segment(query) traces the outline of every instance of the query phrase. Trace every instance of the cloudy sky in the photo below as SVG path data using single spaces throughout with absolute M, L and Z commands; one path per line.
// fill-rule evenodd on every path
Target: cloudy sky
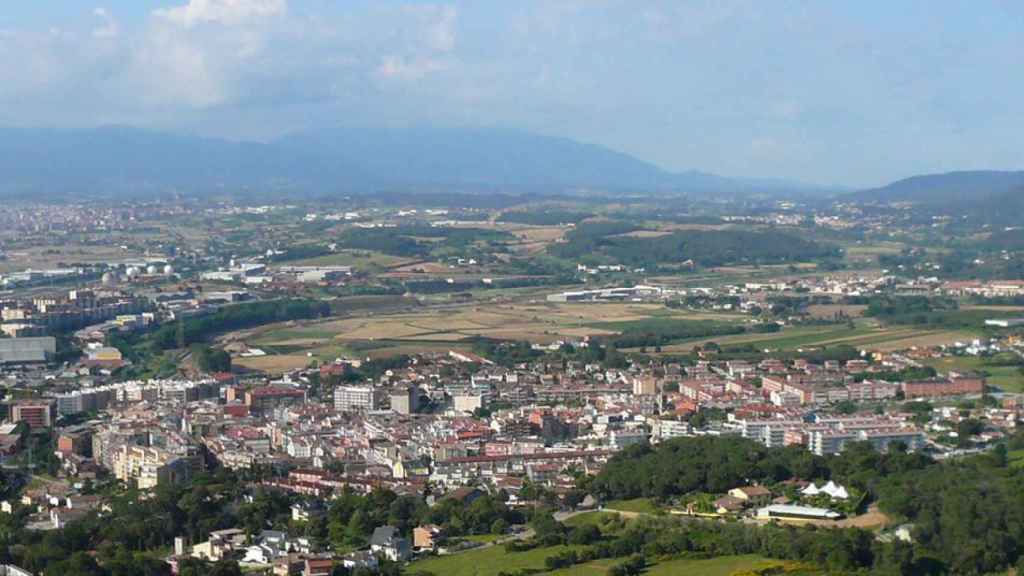
M 878 0 L 789 2 L 778 0 L 476 0 L 446 3 L 348 0 L 36 0 L 6 2 L 0 17 L 0 125 L 78 127 L 117 123 L 234 138 L 268 139 L 286 132 L 327 125 L 461 125 L 510 127 L 602 144 L 674 170 L 697 169 L 733 176 L 779 177 L 834 184 L 870 185 L 916 173 L 971 168 L 1024 169 L 1024 73 L 1024 3 L 1019 0 Z

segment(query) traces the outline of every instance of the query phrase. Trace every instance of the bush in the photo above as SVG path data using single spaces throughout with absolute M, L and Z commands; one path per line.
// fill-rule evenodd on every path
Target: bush
M 575 545 L 587 545 L 597 541 L 601 538 L 601 532 L 597 527 L 591 524 L 586 524 L 573 529 L 568 536 L 568 543 Z

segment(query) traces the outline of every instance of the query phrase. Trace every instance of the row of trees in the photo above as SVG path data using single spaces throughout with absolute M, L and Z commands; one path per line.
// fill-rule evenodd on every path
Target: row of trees
M 549 249 L 550 253 L 561 258 L 588 261 L 608 260 L 634 266 L 655 268 L 660 264 L 674 264 L 691 260 L 705 266 L 715 266 L 736 263 L 770 263 L 804 261 L 838 256 L 837 248 L 774 230 L 757 231 L 745 230 L 684 230 L 661 236 L 641 237 L 624 235 L 639 228 L 627 222 L 597 222 L 582 224 L 567 236 L 567 242 L 552 245 Z

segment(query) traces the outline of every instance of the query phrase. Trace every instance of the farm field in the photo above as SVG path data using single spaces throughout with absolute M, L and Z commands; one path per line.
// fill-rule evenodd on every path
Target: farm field
M 970 331 L 933 329 L 910 327 L 879 327 L 863 324 L 852 328 L 837 325 L 788 327 L 777 333 L 761 334 L 741 334 L 685 341 L 663 347 L 663 353 L 668 354 L 688 353 L 694 346 L 714 342 L 722 346 L 735 345 L 752 345 L 758 349 L 789 350 L 827 346 L 846 345 L 880 351 L 889 351 L 915 347 L 936 346 L 974 337 Z
M 337 318 L 320 321 L 280 323 L 229 335 L 225 340 L 245 342 L 248 346 L 263 349 L 269 355 L 255 358 L 238 358 L 236 363 L 247 368 L 276 371 L 305 367 L 312 360 L 331 361 L 340 356 L 391 356 L 409 353 L 466 349 L 470 340 L 480 336 L 545 344 L 560 340 L 614 334 L 633 323 L 655 318 L 661 321 L 667 318 L 686 320 L 736 320 L 737 315 L 697 313 L 667 309 L 659 304 L 634 303 L 578 304 L 535 302 L 444 305 L 429 306 L 410 312 L 370 313 L 350 318 Z
M 366 251 L 340 250 L 336 253 L 288 262 L 284 265 L 293 266 L 353 266 L 357 270 L 369 268 L 377 269 L 398 267 L 414 261 L 412 259 L 389 255 L 378 252 Z

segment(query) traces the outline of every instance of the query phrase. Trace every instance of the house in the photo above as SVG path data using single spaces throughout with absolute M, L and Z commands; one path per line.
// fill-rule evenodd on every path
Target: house
M 597 509 L 600 503 L 592 494 L 587 494 L 581 502 L 577 505 L 576 510 L 592 510 Z
M 485 495 L 483 491 L 478 488 L 472 487 L 461 487 L 444 496 L 447 499 L 452 499 L 457 501 L 462 504 L 467 506 L 477 499 Z
M 218 561 L 229 556 L 236 550 L 240 550 L 245 546 L 246 540 L 246 534 L 244 530 L 238 529 L 225 529 L 211 532 L 207 541 L 193 545 L 191 555 L 196 558 L 212 561 Z
M 54 529 L 62 529 L 69 523 L 83 518 L 89 514 L 90 510 L 72 509 L 66 509 L 54 508 L 50 510 L 50 518 Z
M 324 559 L 314 558 L 306 558 L 303 572 L 303 576 L 330 576 L 334 567 L 334 561 L 329 558 Z
M 305 558 L 296 554 L 291 554 L 273 561 L 272 576 L 298 576 L 303 573 L 305 566 Z
M 729 495 L 742 501 L 749 504 L 759 505 L 768 503 L 771 498 L 771 491 L 762 486 L 746 486 L 734 488 L 728 492 Z
M 308 522 L 315 518 L 322 517 L 326 512 L 324 506 L 317 500 L 312 502 L 299 502 L 291 506 L 291 514 L 292 520 Z
M 259 544 L 255 544 L 246 548 L 241 562 L 248 564 L 269 564 L 275 559 L 275 551 L 266 545 Z
M 263 530 L 256 538 L 259 544 L 273 551 L 275 556 L 281 556 L 286 554 L 290 549 L 290 545 L 287 534 L 285 532 L 273 530 Z
M 714 501 L 713 504 L 717 513 L 720 514 L 735 513 L 741 511 L 744 507 L 744 501 L 732 496 L 728 495 L 720 498 Z
M 408 540 L 400 536 L 397 529 L 391 526 L 382 526 L 375 529 L 370 541 L 370 549 L 375 553 L 383 554 L 390 561 L 397 562 L 406 560 L 411 554 L 411 548 Z
M 435 549 L 438 543 L 443 537 L 442 529 L 438 526 L 433 524 L 427 524 L 414 528 L 413 533 L 413 547 L 417 550 L 431 550 Z
M 373 571 L 377 570 L 379 566 L 379 562 L 376 556 L 372 553 L 368 551 L 357 551 L 345 555 L 342 559 L 342 565 L 351 572 L 357 569 L 361 568 Z

